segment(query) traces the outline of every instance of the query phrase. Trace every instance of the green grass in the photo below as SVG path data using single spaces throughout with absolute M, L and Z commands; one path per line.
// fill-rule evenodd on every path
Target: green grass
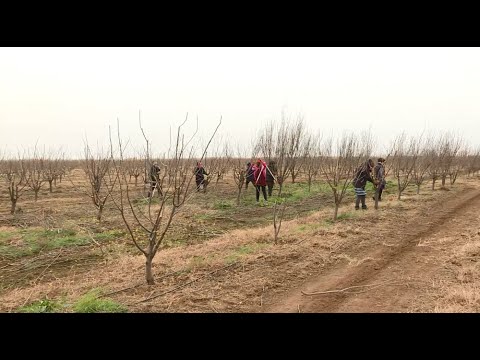
M 53 313 L 60 312 L 65 306 L 64 304 L 59 302 L 55 300 L 47 299 L 48 298 L 36 301 L 30 304 L 19 308 L 17 312 L 26 313 Z
M 299 232 L 309 232 L 317 230 L 317 229 L 325 226 L 326 225 L 322 222 L 318 223 L 313 223 L 303 224 L 297 227 L 296 230 Z
M 285 202 L 288 204 L 292 204 L 322 193 L 329 194 L 331 190 L 327 183 L 312 183 L 311 190 L 309 193 L 307 183 L 285 183 L 282 189 L 282 193 L 279 197 L 278 194 L 279 189 L 278 184 L 275 185 L 271 197 L 268 197 L 268 207 L 273 207 L 275 202 L 280 205 Z M 241 206 L 246 207 L 250 207 L 256 204 L 255 190 L 250 188 L 245 192 L 243 192 Z M 262 205 L 263 194 L 261 192 L 260 197 L 260 204 Z M 232 208 L 237 208 L 235 201 L 232 201 Z
M 86 245 L 92 242 L 89 236 L 83 234 L 79 234 L 75 231 L 70 229 L 52 229 L 48 230 L 40 229 L 23 229 L 18 231 L 2 232 L 0 235 L 0 255 L 14 258 L 36 254 L 42 250 L 51 250 L 65 247 Z M 98 241 L 110 241 L 115 240 L 125 235 L 125 231 L 110 230 L 105 232 L 94 234 L 94 239 Z M 14 237 L 19 240 L 20 245 L 11 245 L 6 242 Z
M 73 308 L 75 312 L 80 313 L 124 313 L 129 311 L 125 306 L 114 301 L 110 299 L 103 299 L 98 297 L 102 294 L 100 289 L 94 289 L 83 296 L 74 303 Z
M 342 213 L 338 215 L 337 216 L 337 220 L 344 220 L 351 219 L 356 217 L 356 214 L 355 214 L 351 212 L 345 212 L 347 213 Z
M 342 213 L 337 215 L 337 219 L 336 222 L 351 219 L 357 217 L 357 214 L 350 212 L 345 212 L 347 213 Z M 331 218 L 329 218 L 324 220 L 326 224 L 331 225 L 335 223 L 335 221 Z
M 262 249 L 268 246 L 268 244 L 264 243 L 251 243 L 253 244 L 249 244 L 243 245 L 236 249 L 230 254 L 225 258 L 225 262 L 228 264 L 234 263 L 240 259 L 245 255 L 254 253 L 261 249 Z
M 231 200 L 215 200 L 213 207 L 216 210 L 224 210 L 233 208 L 235 205 L 233 201 Z
M 127 234 L 125 231 L 117 230 L 109 230 L 101 233 L 95 234 L 93 237 L 98 241 L 113 241 L 123 237 Z
M 209 220 L 213 218 L 215 216 L 213 215 L 208 213 L 206 214 L 201 213 L 197 213 L 193 215 L 193 219 L 200 221 Z

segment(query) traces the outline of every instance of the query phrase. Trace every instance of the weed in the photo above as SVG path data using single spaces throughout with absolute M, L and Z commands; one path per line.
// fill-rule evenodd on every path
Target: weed
M 100 289 L 93 289 L 93 290 L 81 297 L 73 306 L 74 311 L 78 313 L 121 313 L 128 312 L 128 310 L 125 306 L 114 301 L 109 299 L 102 299 L 98 297 L 102 294 Z
M 41 300 L 36 301 L 26 306 L 20 307 L 17 311 L 24 313 L 52 313 L 59 312 L 64 306 L 60 303 L 54 300 L 46 298 Z

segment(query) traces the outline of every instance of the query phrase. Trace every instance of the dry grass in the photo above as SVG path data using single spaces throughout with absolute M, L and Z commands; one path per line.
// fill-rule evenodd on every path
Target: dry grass
M 457 235 L 455 244 L 451 247 L 452 255 L 447 259 L 447 264 L 453 267 L 451 281 L 440 288 L 434 308 L 434 312 L 466 312 L 468 313 L 480 311 L 480 265 L 478 261 L 480 258 L 480 231 L 474 227 L 463 232 Z

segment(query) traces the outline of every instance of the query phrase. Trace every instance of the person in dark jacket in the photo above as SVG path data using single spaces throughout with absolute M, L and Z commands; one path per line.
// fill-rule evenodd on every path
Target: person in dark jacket
M 154 195 L 153 194 L 155 189 L 158 191 L 160 195 L 162 195 L 161 188 L 160 190 L 159 183 L 159 174 L 161 170 L 156 161 L 154 161 L 150 169 L 150 189 L 148 193 L 149 198 Z
M 365 203 L 366 193 L 365 188 L 367 181 L 369 181 L 374 184 L 376 184 L 376 182 L 372 177 L 371 173 L 374 165 L 373 161 L 370 159 L 356 169 L 353 184 L 356 196 L 355 210 L 359 210 L 360 201 L 362 205 L 362 209 L 368 209 Z
M 277 175 L 277 170 L 275 161 L 270 161 L 267 168 L 266 177 L 266 182 L 268 189 L 268 196 L 271 197 L 275 180 L 275 178 Z
M 256 168 L 255 165 L 254 165 L 249 162 L 247 163 L 246 178 L 246 182 L 245 189 L 249 188 L 248 187 L 249 182 L 252 182 L 253 185 L 255 180 L 254 176 L 254 173 Z
M 385 175 L 385 170 L 384 165 L 385 159 L 383 158 L 378 158 L 376 166 L 374 168 L 373 172 L 374 178 L 377 182 L 378 183 L 376 189 L 378 193 L 378 201 L 382 201 L 381 196 L 386 184 Z M 373 197 L 373 200 L 375 200 L 375 197 Z
M 254 173 L 256 190 L 256 199 L 257 203 L 259 203 L 260 191 L 261 190 L 264 198 L 265 204 L 267 204 L 266 183 L 266 178 L 267 166 L 265 162 L 260 159 L 258 159 L 256 165 L 256 169 Z
M 196 186 L 197 191 L 202 190 L 206 191 L 205 190 L 205 180 L 204 175 L 208 175 L 208 174 L 205 170 L 201 162 L 197 162 L 197 165 L 194 170 L 195 177 L 196 183 L 197 188 Z

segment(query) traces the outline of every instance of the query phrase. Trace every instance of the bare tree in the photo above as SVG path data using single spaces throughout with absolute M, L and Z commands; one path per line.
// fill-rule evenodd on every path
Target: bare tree
M 233 176 L 235 183 L 237 187 L 237 197 L 236 204 L 240 206 L 240 202 L 242 190 L 246 181 L 246 170 L 247 172 L 245 161 L 246 156 L 246 152 L 239 143 L 236 146 L 236 150 L 232 159 Z
M 83 187 L 76 183 L 69 177 L 71 182 L 75 188 L 80 189 L 90 198 L 97 211 L 97 219 L 100 223 L 107 199 L 111 196 L 115 184 L 116 178 L 111 179 L 112 154 L 99 149 L 96 155 L 93 154 L 87 141 L 85 141 L 84 150 L 84 160 L 82 166 L 84 172 L 87 179 L 87 184 Z
M 220 179 L 223 179 L 228 170 L 231 166 L 231 152 L 230 147 L 228 142 L 221 142 L 217 141 L 213 146 L 215 146 L 210 153 L 208 172 L 207 180 L 209 185 L 213 184 L 217 185 Z M 205 168 L 207 165 L 205 163 Z
M 189 148 L 190 142 L 196 135 L 197 129 L 190 139 L 186 141 L 182 129 L 188 118 L 177 127 L 176 142 L 170 148 L 167 155 L 168 159 L 168 170 L 169 176 L 163 188 L 163 195 L 159 200 L 159 204 L 153 204 L 149 201 L 145 208 L 135 203 L 127 178 L 127 172 L 124 165 L 123 147 L 119 128 L 118 132 L 118 158 L 113 158 L 115 174 L 118 184 L 118 196 L 113 196 L 113 202 L 119 211 L 133 243 L 136 247 L 146 258 L 146 283 L 155 284 L 152 269 L 153 260 L 163 241 L 167 232 L 171 225 L 175 216 L 189 199 L 196 194 L 195 186 L 191 186 L 194 175 L 191 171 L 191 161 L 194 155 L 193 148 Z M 201 159 L 203 159 L 207 148 L 221 123 L 221 118 L 219 123 L 202 154 Z M 148 145 L 148 139 L 142 128 L 144 137 Z M 113 153 L 113 143 L 111 139 L 111 148 Z
M 420 149 L 418 144 L 418 140 L 413 137 L 407 138 L 407 134 L 403 133 L 395 138 L 392 145 L 392 166 L 393 174 L 397 181 L 398 200 L 400 200 L 403 192 L 410 183 L 412 179 L 412 176 L 419 153 Z
M 57 180 L 58 178 L 61 183 L 62 176 L 66 173 L 66 167 L 64 164 L 64 154 L 61 149 L 59 150 L 50 150 L 47 156 L 45 156 L 45 161 L 42 174 L 43 180 L 49 183 L 49 192 L 52 193 L 53 191 L 53 185 L 56 186 Z
M 449 174 L 448 172 L 450 184 L 452 187 L 455 183 L 460 172 L 466 170 L 467 166 L 466 161 L 466 159 L 468 155 L 468 150 L 465 145 L 463 141 L 462 141 L 460 145 L 460 148 L 456 154 L 453 158 L 453 160 L 449 168 Z
M 281 228 L 281 226 L 285 211 L 286 207 L 286 201 L 284 201 L 281 207 L 277 209 L 278 205 L 277 201 L 276 199 L 274 206 L 273 224 L 274 228 L 274 244 L 276 245 L 278 242 L 279 235 Z
M 319 172 L 320 166 L 319 162 L 320 156 L 321 137 L 319 133 L 317 136 L 312 135 L 308 135 L 305 139 L 303 146 L 303 157 L 304 171 L 307 178 L 308 187 L 308 191 L 310 192 L 312 183 L 315 179 Z
M 34 149 L 33 156 L 29 160 L 24 162 L 27 174 L 27 186 L 34 191 L 34 195 L 35 203 L 38 199 L 38 194 L 40 190 L 45 182 L 43 175 L 45 170 L 45 165 L 46 159 L 42 156 L 38 154 L 36 145 Z
M 466 159 L 466 173 L 467 177 L 475 175 L 475 173 L 479 171 L 480 169 L 480 147 L 477 148 L 469 151 L 469 152 Z
M 451 168 L 454 164 L 455 158 L 462 145 L 462 138 L 459 136 L 452 133 L 446 133 L 441 137 L 439 142 L 440 162 L 439 161 L 440 174 L 442 182 L 442 187 L 445 187 L 447 175 L 448 177 L 451 172 Z
M 303 165 L 302 160 L 301 162 L 302 157 L 303 143 L 305 135 L 306 129 L 303 117 L 304 116 L 298 115 L 296 122 L 291 126 L 288 132 L 288 143 L 287 154 L 286 158 L 288 166 L 292 181 L 294 183 Z
M 135 182 L 134 183 L 136 188 L 138 185 L 138 179 L 144 172 L 144 162 L 136 157 L 134 157 L 127 160 L 126 161 L 126 166 L 127 166 L 130 179 L 133 177 Z
M 433 144 L 428 139 L 425 143 L 421 143 L 421 138 L 417 140 L 420 142 L 416 145 L 420 148 L 419 151 L 419 155 L 416 162 L 414 164 L 412 174 L 412 179 L 417 187 L 416 191 L 417 195 L 420 193 L 420 186 L 423 184 L 427 177 L 429 169 L 433 162 L 433 158 L 430 153 L 431 152 L 431 148 Z
M 9 159 L 4 162 L 4 169 L 3 171 L 7 185 L 8 189 L 9 197 L 11 204 L 10 214 L 15 214 L 16 208 L 18 201 L 23 194 L 26 187 L 28 183 L 28 175 L 24 159 L 24 156 L 18 155 L 18 159 Z
M 443 154 L 440 153 L 439 148 L 439 144 L 440 140 L 437 139 L 430 142 L 431 145 L 427 151 L 425 155 L 429 157 L 430 166 L 428 169 L 428 173 L 432 181 L 432 191 L 435 190 L 435 185 L 437 180 L 440 179 L 441 173 L 440 165 L 442 161 Z
M 256 158 L 259 153 L 269 164 L 272 159 L 276 162 L 277 174 L 276 179 L 279 186 L 279 196 L 281 195 L 283 188 L 284 181 L 291 175 L 293 170 L 295 173 L 292 177 L 293 182 L 300 169 L 300 165 L 298 160 L 302 146 L 301 143 L 305 126 L 302 118 L 299 114 L 295 123 L 282 111 L 280 124 L 272 122 L 268 123 L 260 133 L 254 148 L 255 151 L 254 156 Z
M 349 186 L 352 182 L 355 170 L 368 158 L 368 150 L 369 146 L 365 144 L 361 144 L 358 139 L 354 134 L 348 134 L 344 133 L 341 137 L 334 142 L 332 136 L 321 143 L 321 151 L 320 168 L 321 172 L 332 191 L 335 205 L 333 220 L 337 220 L 338 212 L 339 207 L 344 197 Z

